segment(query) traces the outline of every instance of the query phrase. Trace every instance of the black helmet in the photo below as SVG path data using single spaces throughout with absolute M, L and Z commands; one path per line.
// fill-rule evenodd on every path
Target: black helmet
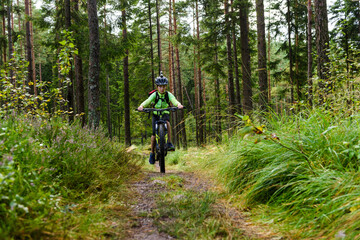
M 155 83 L 155 84 L 159 86 L 164 85 L 168 85 L 168 80 L 167 78 L 163 76 L 162 72 L 160 72 L 160 76 L 156 78 Z

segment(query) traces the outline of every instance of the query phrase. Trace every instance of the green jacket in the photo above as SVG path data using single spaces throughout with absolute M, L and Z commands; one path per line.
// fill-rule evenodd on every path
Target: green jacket
M 154 107 L 154 108 L 161 109 L 168 108 L 169 106 L 165 99 L 165 94 L 166 93 L 162 94 L 159 92 L 153 92 L 142 104 L 141 102 L 141 106 L 146 107 L 150 106 L 150 105 L 155 103 L 156 95 L 156 93 L 158 93 L 160 98 Z M 169 101 L 174 105 L 172 106 L 178 106 L 180 103 L 175 97 L 172 93 L 168 92 Z M 168 110 L 163 113 L 169 114 Z M 155 112 L 153 113 L 156 115 L 159 113 Z

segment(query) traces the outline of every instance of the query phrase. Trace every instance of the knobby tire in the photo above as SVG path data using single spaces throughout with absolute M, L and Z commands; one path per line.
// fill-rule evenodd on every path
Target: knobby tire
M 160 124 L 159 127 L 159 161 L 160 171 L 161 173 L 165 173 L 165 128 L 164 124 Z

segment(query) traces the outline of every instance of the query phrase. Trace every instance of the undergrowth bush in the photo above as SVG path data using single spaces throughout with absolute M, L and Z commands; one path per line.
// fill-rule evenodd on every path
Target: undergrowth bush
M 267 131 L 261 128 L 260 133 L 254 124 L 250 129 L 261 134 L 248 134 L 241 136 L 237 142 L 232 144 L 227 151 L 227 160 L 221 172 L 229 189 L 244 196 L 249 207 L 260 204 L 266 204 L 276 209 L 275 221 L 286 222 L 293 225 L 298 229 L 302 229 L 301 233 L 302 237 L 326 236 L 333 238 L 340 233 L 350 239 L 360 238 L 360 220 L 360 134 L 360 115 L 354 115 L 349 118 L 336 117 L 319 112 L 303 113 L 286 117 L 272 114 L 267 117 Z
M 55 232 L 61 228 L 62 220 L 72 204 L 82 201 L 89 197 L 101 199 L 107 199 L 117 187 L 137 172 L 139 166 L 136 158 L 125 152 L 120 144 L 109 141 L 102 130 L 95 131 L 84 128 L 76 122 L 70 125 L 59 118 L 55 118 L 49 121 L 12 114 L 0 120 L 0 214 L 0 236 L 7 238 L 23 238 L 29 236 L 34 239 L 40 238 L 47 231 Z

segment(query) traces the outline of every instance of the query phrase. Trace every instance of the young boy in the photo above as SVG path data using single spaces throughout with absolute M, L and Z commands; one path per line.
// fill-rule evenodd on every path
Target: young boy
M 157 92 L 152 93 L 147 100 L 144 101 L 138 108 L 139 111 L 142 111 L 144 107 L 146 107 L 155 102 L 158 93 L 159 100 L 155 104 L 154 108 L 161 109 L 168 108 L 170 103 L 182 110 L 183 106 L 179 101 L 178 103 L 177 99 L 170 92 L 166 92 L 166 88 L 168 84 L 168 79 L 162 75 L 162 71 L 159 77 L 156 78 L 155 83 L 157 86 Z M 155 163 L 155 145 L 156 141 L 155 132 L 155 123 L 160 117 L 157 112 L 153 112 L 152 117 L 152 128 L 153 130 L 151 138 L 151 151 L 149 161 L 150 165 Z M 174 151 L 175 149 L 174 145 L 170 142 L 171 136 L 170 126 L 169 119 L 169 112 L 164 112 L 163 118 L 167 121 L 168 136 L 168 140 L 167 147 L 169 151 Z M 168 99 L 168 103 L 167 100 L 165 100 Z

